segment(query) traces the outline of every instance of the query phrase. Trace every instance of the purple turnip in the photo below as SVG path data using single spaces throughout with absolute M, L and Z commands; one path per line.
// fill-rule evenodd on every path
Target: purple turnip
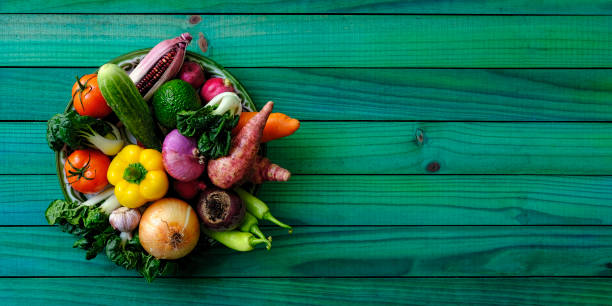
M 197 179 L 205 171 L 205 160 L 198 155 L 197 144 L 195 140 L 191 138 L 183 136 L 177 129 L 173 129 L 166 137 L 163 142 L 162 151 L 163 165 L 169 175 L 177 180 L 185 182 L 191 181 Z
M 216 96 L 221 93 L 226 92 L 235 92 L 235 90 L 229 79 L 215 78 L 211 78 L 205 82 L 200 91 L 200 95 L 203 100 L 207 102 L 211 100 Z
M 199 64 L 195 62 L 185 62 L 182 67 L 177 77 L 190 84 L 195 89 L 197 89 L 204 84 L 205 80 L 205 76 L 203 70 Z
M 238 194 L 230 190 L 224 190 L 216 188 L 210 188 L 201 193 L 196 210 L 204 226 L 209 229 L 215 231 L 221 231 L 232 230 L 238 227 L 244 219 L 246 208 Z

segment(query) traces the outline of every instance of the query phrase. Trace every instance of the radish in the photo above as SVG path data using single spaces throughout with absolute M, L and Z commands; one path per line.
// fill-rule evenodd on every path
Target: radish
M 200 91 L 201 98 L 207 102 L 211 101 L 214 97 L 221 93 L 228 92 L 235 92 L 235 90 L 229 79 L 215 78 L 211 78 L 205 82 Z
M 267 120 L 272 110 L 274 102 L 270 101 L 263 107 L 261 111 L 250 120 L 247 123 L 232 140 L 231 147 L 229 155 L 208 162 L 208 175 L 212 183 L 220 188 L 227 189 L 243 181 L 250 174 L 258 152 L 263 131 Z
M 204 84 L 205 78 L 204 71 L 198 63 L 194 62 L 185 62 L 182 67 L 178 75 L 178 78 L 190 84 L 195 89 L 197 89 Z

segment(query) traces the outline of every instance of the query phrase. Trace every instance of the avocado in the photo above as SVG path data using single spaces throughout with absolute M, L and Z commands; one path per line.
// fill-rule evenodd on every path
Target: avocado
M 194 88 L 188 83 L 179 79 L 175 79 L 165 83 L 156 90 L 153 96 L 152 103 L 155 117 L 160 124 L 168 129 L 172 129 L 176 128 L 176 117 L 178 112 L 186 110 L 195 110 L 201 107 L 201 102 L 199 97 Z

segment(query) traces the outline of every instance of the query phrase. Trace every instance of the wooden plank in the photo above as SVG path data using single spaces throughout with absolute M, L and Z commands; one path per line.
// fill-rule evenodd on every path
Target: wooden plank
M 612 121 L 612 92 L 609 85 L 612 81 L 612 75 L 608 69 L 384 69 L 325 69 L 309 68 L 287 69 L 280 68 L 258 69 L 245 69 L 235 68 L 230 70 L 246 86 L 253 98 L 261 104 L 269 100 L 276 101 L 275 110 L 305 120 L 452 120 L 487 121 Z M 0 103 L 0 120 L 46 120 L 54 114 L 63 110 L 70 97 L 70 92 L 75 76 L 90 73 L 94 68 L 0 68 L 0 96 L 4 97 Z M 35 108 L 24 107 L 24 93 L 30 92 L 32 84 L 45 84 L 44 100 L 37 103 Z
M 192 263 L 183 266 L 180 276 L 225 277 L 332 277 L 474 276 L 611 276 L 612 227 L 600 227 L 580 226 L 576 227 L 556 226 L 517 227 L 513 226 L 474 226 L 448 227 L 428 226 L 424 227 L 294 227 L 294 234 L 288 235 L 286 230 L 266 227 L 262 230 L 274 238 L 271 252 L 260 248 L 248 253 L 239 253 L 220 246 L 203 251 L 195 256 Z M 1 227 L 0 232 L 0 276 L 40 277 L 45 276 L 132 276 L 136 273 L 111 264 L 103 255 L 91 261 L 86 261 L 84 251 L 71 248 L 75 239 L 71 235 L 60 232 L 56 227 Z
M 515 225 L 594 225 L 601 224 L 612 225 L 612 177 L 602 176 L 561 177 L 549 176 L 347 176 L 305 176 L 295 175 L 286 183 L 265 183 L 257 195 L 267 203 L 276 217 L 293 225 L 345 225 Z M 51 200 L 63 197 L 55 175 L 6 175 L 0 177 L 0 225 L 45 225 L 44 212 Z
M 85 18 L 81 15 L 0 15 L 0 23 L 6 24 L 0 36 L 0 45 L 4 54 L 0 66 L 98 66 L 119 55 L 137 49 L 151 47 L 160 41 L 188 31 L 195 35 L 203 31 L 210 42 L 212 58 L 226 66 L 241 67 L 281 66 L 286 67 L 468 67 L 477 68 L 502 67 L 612 67 L 612 58 L 608 56 L 612 49 L 612 16 L 436 16 L 358 15 L 354 16 L 336 15 L 216 15 L 204 16 L 199 24 L 192 24 L 189 15 L 93 15 Z M 197 44 L 192 44 L 188 49 L 197 50 Z
M 502 0 L 469 2 L 463 1 L 444 0 L 434 1 L 395 1 L 372 0 L 352 1 L 348 0 L 330 1 L 317 0 L 313 1 L 285 1 L 281 0 L 269 1 L 250 0 L 233 3 L 218 0 L 210 1 L 169 2 L 158 0 L 150 0 L 145 5 L 139 0 L 111 0 L 103 2 L 49 1 L 36 0 L 26 3 L 16 0 L 5 0 L 0 7 L 0 13 L 123 13 L 127 12 L 136 13 L 241 13 L 247 14 L 256 13 L 306 13 L 310 14 L 323 13 L 360 13 L 373 14 L 377 13 L 388 14 L 569 14 L 573 15 L 584 14 L 612 14 L 612 8 L 606 0 L 573 1 L 567 0 L 563 1 L 545 0 L 536 2 L 525 0 Z
M 400 122 L 303 122 L 301 128 L 292 136 L 268 144 L 268 158 L 297 174 L 425 174 L 429 173 L 452 174 L 518 174 L 601 175 L 612 174 L 612 125 L 605 123 L 526 123 Z M 55 174 L 54 155 L 47 146 L 45 136 L 46 122 L 2 122 L 0 126 L 0 174 Z M 420 130 L 423 134 L 423 143 L 419 144 L 417 135 Z
M 355 279 L 316 279 L 292 278 L 288 279 L 234 278 L 158 279 L 149 285 L 140 279 L 118 278 L 97 278 L 35 279 L 0 279 L 0 297 L 6 305 L 19 305 L 35 303 L 41 305 L 61 305 L 76 304 L 85 301 L 95 304 L 116 304 L 118 300 L 131 305 L 210 305 L 214 304 L 233 305 L 278 305 L 342 305 L 351 303 L 386 305 L 394 304 L 429 305 L 435 304 L 506 305 L 603 305 L 612 303 L 612 289 L 610 278 L 550 278 L 442 279 L 438 278 L 416 279 L 365 278 Z M 79 288 L 79 295 L 65 288 Z

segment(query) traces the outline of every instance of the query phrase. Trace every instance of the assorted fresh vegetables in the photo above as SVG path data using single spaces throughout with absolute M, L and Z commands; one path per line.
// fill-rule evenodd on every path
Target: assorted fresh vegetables
M 246 182 L 260 184 L 266 181 L 288 181 L 290 172 L 260 155 L 260 143 L 292 135 L 299 127 L 299 121 L 279 113 L 271 113 L 274 104 L 270 101 L 258 112 L 244 112 L 240 94 L 227 78 L 218 77 L 215 71 L 205 71 L 198 62 L 184 62 L 186 49 L 192 36 L 185 32 L 179 37 L 161 42 L 150 51 L 129 75 L 116 64 L 104 64 L 96 73 L 78 78 L 72 90 L 72 110 L 53 116 L 47 124 L 47 144 L 62 157 L 64 181 L 85 200 L 66 199 L 52 201 L 45 213 L 48 222 L 77 237 L 74 247 L 86 250 L 86 258 L 91 259 L 103 251 L 112 262 L 127 269 L 135 269 L 148 281 L 174 272 L 183 258 L 201 245 L 209 245 L 214 240 L 236 251 L 250 251 L 260 244 L 271 250 L 272 237 L 266 237 L 259 227 L 259 220 L 266 220 L 291 231 L 291 227 L 276 219 L 266 204 L 241 187 Z M 210 239 L 199 239 L 202 233 Z M 207 73 L 214 76 L 206 81 Z

